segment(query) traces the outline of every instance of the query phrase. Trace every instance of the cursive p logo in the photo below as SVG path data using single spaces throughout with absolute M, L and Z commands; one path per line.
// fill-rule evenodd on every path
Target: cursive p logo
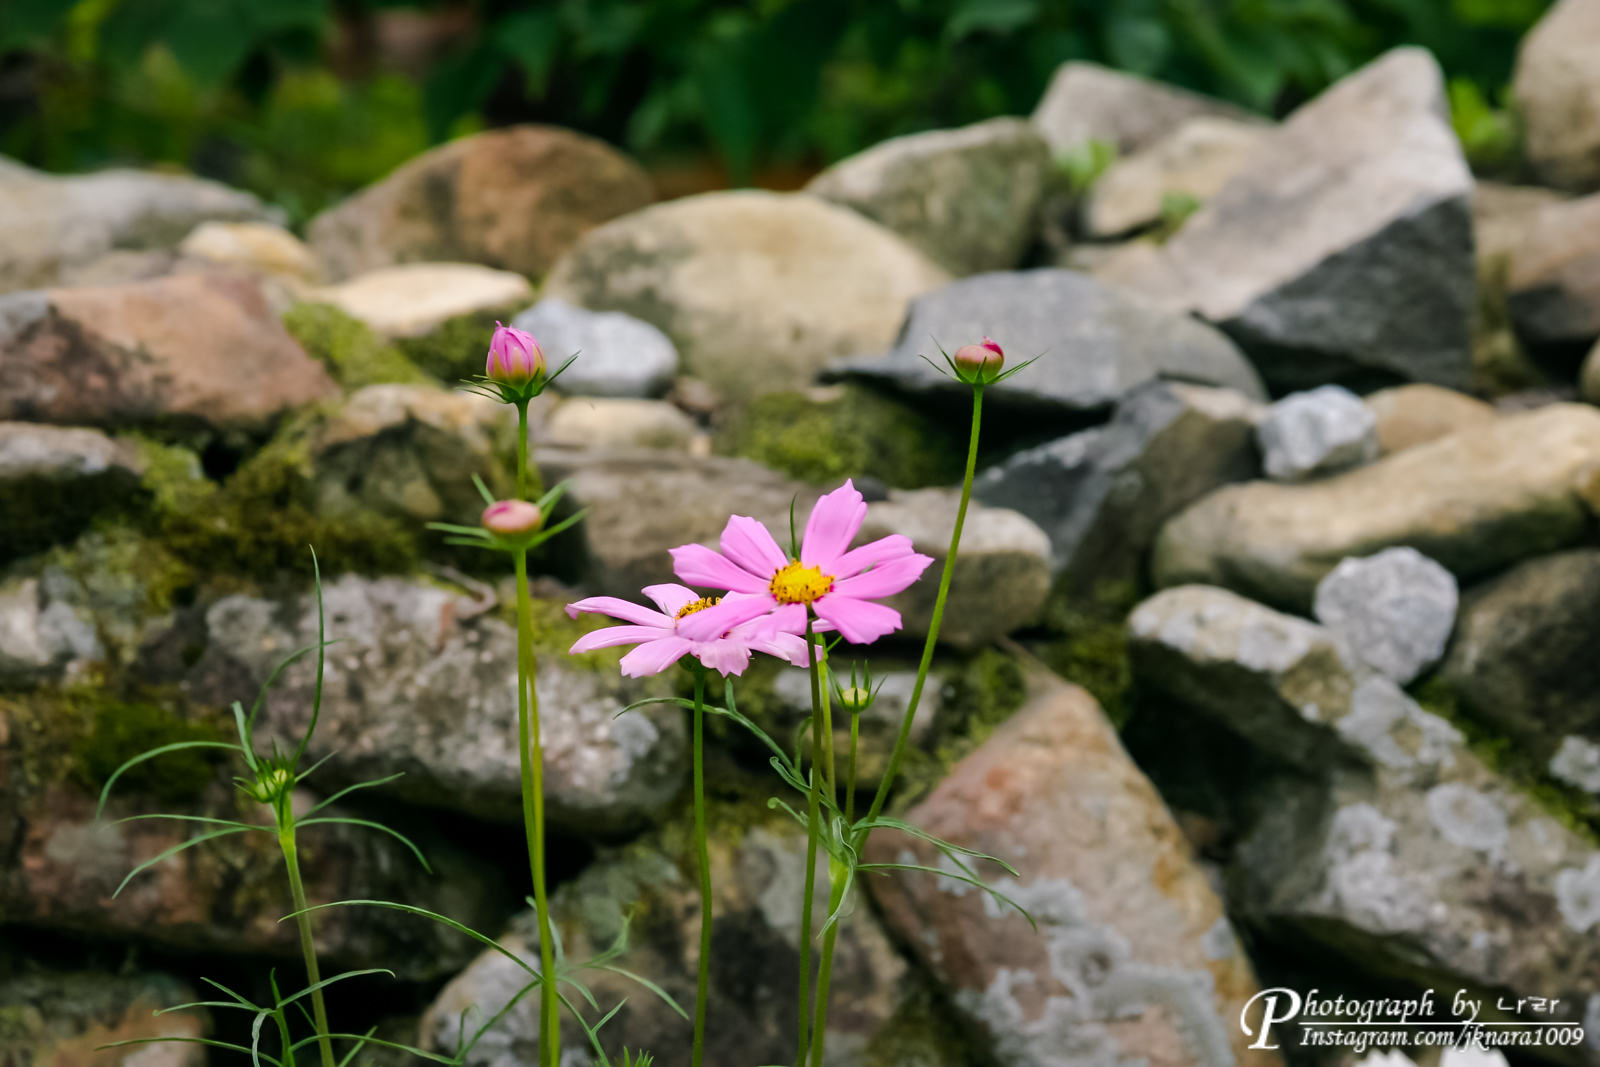
M 1300 1013 L 1303 998 L 1294 990 L 1281 987 L 1262 991 L 1251 998 L 1241 1010 L 1240 1025 L 1244 1035 L 1257 1038 L 1248 1048 L 1273 1050 L 1280 1046 L 1267 1044 L 1271 1025 L 1292 1019 Z M 1264 1002 L 1259 1035 L 1252 1030 L 1247 1018 L 1251 1008 L 1258 1001 Z

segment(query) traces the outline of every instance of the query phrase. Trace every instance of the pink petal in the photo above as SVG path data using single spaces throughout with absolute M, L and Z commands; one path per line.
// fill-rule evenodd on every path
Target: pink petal
M 735 515 L 730 517 L 722 534 L 720 543 L 723 554 L 738 566 L 753 574 L 770 576 L 790 562 L 765 526 L 753 518 Z
M 642 677 L 659 673 L 674 664 L 691 649 L 691 642 L 679 637 L 664 637 L 640 645 L 622 658 L 620 665 L 622 674 L 629 677 Z
M 836 581 L 829 596 L 842 596 L 864 600 L 875 599 L 893 595 L 902 591 L 916 581 L 934 560 L 926 555 L 914 554 L 880 564 L 869 570 L 850 578 Z
M 593 631 L 580 637 L 569 650 L 569 654 L 577 654 L 619 645 L 653 641 L 671 636 L 671 630 L 649 626 L 612 626 Z
M 804 639 L 788 633 L 779 633 L 767 640 L 752 640 L 749 646 L 754 650 L 788 661 L 795 666 L 807 667 L 811 664 Z
M 672 583 L 667 583 L 645 587 L 641 591 L 657 604 L 670 620 L 686 605 L 700 599 L 700 595 L 688 587 Z
M 764 633 L 785 633 L 797 635 L 805 633 L 806 613 L 804 604 L 781 605 L 770 614 L 766 620 L 761 620 Z
M 893 534 L 859 547 L 846 553 L 835 562 L 831 571 L 836 579 L 851 577 L 868 567 L 911 554 L 913 550 L 912 540 L 905 535 Z
M 720 638 L 734 627 L 765 615 L 776 605 L 776 601 L 769 595 L 723 599 L 723 603 L 689 615 L 677 622 L 677 634 L 693 641 L 708 641 Z
M 899 612 L 877 603 L 831 594 L 816 601 L 813 606 L 818 615 L 833 623 L 846 640 L 853 644 L 868 644 L 901 628 L 902 620 Z
M 712 640 L 714 641 L 694 643 L 691 650 L 704 666 L 717 671 L 725 677 L 730 674 L 741 675 L 748 666 L 750 658 L 750 648 L 741 642 L 725 639 Z
M 690 544 L 671 549 L 675 573 L 686 583 L 744 593 L 762 593 L 767 591 L 771 576 L 760 577 L 744 570 L 713 550 L 697 544 Z
M 613 597 L 591 597 L 568 605 L 566 609 L 570 617 L 575 619 L 578 613 L 598 613 L 642 625 L 670 628 L 672 624 L 671 618 L 632 602 Z
M 855 488 L 852 481 L 847 480 L 843 486 L 819 499 L 808 520 L 801 549 L 801 561 L 806 566 L 820 566 L 825 574 L 837 573 L 830 567 L 843 555 L 858 532 L 866 516 L 867 507 L 862 496 Z

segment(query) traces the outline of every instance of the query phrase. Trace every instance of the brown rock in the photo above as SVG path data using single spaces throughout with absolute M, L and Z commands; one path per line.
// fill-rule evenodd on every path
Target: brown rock
M 1378 391 L 1366 397 L 1365 402 L 1379 418 L 1376 429 L 1381 453 L 1390 454 L 1443 437 L 1460 430 L 1484 426 L 1500 417 L 1492 406 L 1475 398 L 1441 387 L 1425 384 L 1412 384 Z
M 206 1067 L 205 1049 L 196 1040 L 208 1031 L 202 1009 L 170 1010 L 196 1000 L 192 989 L 167 975 L 31 971 L 0 983 L 0 1030 L 8 1067 L 118 1067 L 130 1063 L 142 1067 Z M 150 1041 L 142 1045 L 106 1048 L 115 1042 Z
M 1532 344 L 1586 342 L 1600 336 L 1600 194 L 1573 200 L 1546 204 L 1530 211 L 1520 219 L 1516 238 L 1510 245 L 1510 260 L 1507 281 L 1510 314 L 1519 335 Z
M 979 869 L 988 884 L 1031 911 L 1040 929 L 969 885 L 925 873 L 899 871 L 870 881 L 890 926 L 952 990 L 955 1005 L 989 1035 L 998 1061 L 1006 1065 L 1144 1061 L 1152 1067 L 1262 1065 L 1276 1062 L 1273 1053 L 1250 1051 L 1236 1020 L 1256 988 L 1255 977 L 1214 893 L 1161 799 L 1128 757 L 1099 707 L 1086 692 L 1039 672 L 1030 681 L 1032 699 L 905 818 L 925 832 L 1003 858 L 1020 872 L 1015 879 L 987 862 Z M 906 833 L 879 833 L 866 847 L 870 862 L 941 865 L 933 847 Z
M 287 408 L 335 394 L 338 389 L 321 365 L 306 355 L 271 311 L 258 284 L 247 279 L 185 275 L 120 286 L 24 292 L 0 300 L 0 419 L 86 424 L 198 423 L 219 429 L 257 428 Z
M 1579 191 L 1600 188 L 1600 65 L 1594 61 L 1600 46 L 1600 0 L 1564 0 L 1554 5 L 1523 39 L 1512 82 L 1517 105 L 1526 122 L 1527 154 L 1537 173 L 1548 184 Z
M 310 242 L 332 275 L 342 278 L 397 263 L 428 261 L 475 262 L 532 275 L 544 275 L 559 256 L 592 227 L 650 204 L 654 197 L 649 178 L 637 164 L 600 141 L 556 126 L 521 125 L 457 140 L 418 156 L 383 180 L 312 220 Z

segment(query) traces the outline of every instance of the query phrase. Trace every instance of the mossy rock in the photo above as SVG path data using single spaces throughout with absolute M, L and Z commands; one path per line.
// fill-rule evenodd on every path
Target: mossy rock
M 824 393 L 827 398 L 795 392 L 772 393 L 754 399 L 718 436 L 715 447 L 722 454 L 746 457 L 815 485 L 830 485 L 848 477 L 871 476 L 894 488 L 914 488 L 953 483 L 961 477 L 964 458 L 962 444 L 937 419 L 853 382 Z
M 934 725 L 933 739 L 926 750 L 908 746 L 893 803 L 894 810 L 903 811 L 921 800 L 949 774 L 954 765 L 981 745 L 1026 702 L 1027 688 L 1023 666 L 1017 656 L 989 647 L 965 659 L 944 665 L 927 683 L 941 685 L 941 703 Z
M 1129 716 L 1128 692 L 1132 677 L 1128 659 L 1126 619 L 1138 601 L 1138 591 L 1132 582 L 1111 582 L 1099 584 L 1090 596 L 1070 597 L 1058 587 L 1045 611 L 1046 625 L 1057 636 L 1036 646 L 1035 651 L 1056 674 L 1090 691 L 1113 724 L 1120 728 Z
M 370 385 L 387 383 L 426 384 L 433 380 L 394 345 L 386 342 L 364 323 L 333 305 L 305 302 L 293 305 L 283 316 L 284 326 L 309 354 L 323 362 L 334 379 L 348 392 Z
M 471 380 L 484 373 L 487 354 L 497 322 L 509 323 L 522 308 L 518 306 L 473 312 L 448 319 L 423 337 L 397 339 L 394 343 L 399 351 L 414 365 L 443 382 L 451 384 Z

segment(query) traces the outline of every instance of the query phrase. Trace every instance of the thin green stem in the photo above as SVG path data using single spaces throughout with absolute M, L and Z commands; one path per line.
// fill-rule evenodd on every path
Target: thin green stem
M 845 816 L 847 824 L 853 825 L 857 771 L 857 756 L 858 750 L 860 713 L 852 713 L 850 719 L 850 729 L 845 800 Z
M 517 495 L 518 499 L 525 500 L 529 499 L 527 492 L 527 478 L 528 462 L 527 449 L 528 427 L 528 401 L 522 401 L 516 404 L 518 415 L 517 458 L 516 463 Z
M 809 1050 L 811 1010 L 811 955 L 812 923 L 820 815 L 821 754 L 823 750 L 821 740 L 821 709 L 820 652 L 814 636 L 814 618 L 808 609 L 805 635 L 810 661 L 809 665 L 812 703 L 812 757 L 809 770 L 809 780 L 806 863 L 802 899 L 802 913 L 799 933 L 800 939 L 799 1031 L 796 1067 L 805 1067 Z
M 287 1024 L 286 1015 L 282 1007 L 279 1007 L 272 1013 L 279 1031 L 282 1048 L 282 1067 L 295 1067 L 295 1063 L 292 1038 Z
M 523 816 L 539 926 L 541 967 L 540 1054 L 541 1067 L 557 1067 L 559 1060 L 559 1020 L 556 993 L 552 925 L 548 905 L 545 869 L 544 800 L 542 786 L 543 763 L 534 677 L 535 667 L 531 646 L 531 607 L 527 580 L 526 551 L 513 552 L 517 593 L 518 671 L 518 723 Z
M 826 1032 L 832 962 L 839 923 L 835 922 L 825 933 L 817 984 L 814 1025 L 813 1030 L 812 1067 L 822 1067 Z M 846 881 L 843 865 L 833 860 L 830 864 L 830 878 L 829 915 L 833 914 L 840 906 Z
M 712 885 L 707 835 L 704 788 L 703 731 L 704 711 L 705 668 L 696 661 L 694 665 L 695 689 L 693 731 L 693 781 L 695 830 L 699 868 L 702 914 L 692 1057 L 692 1067 L 702 1067 L 709 978 L 713 919 Z
M 973 412 L 969 446 L 958 511 L 950 545 L 944 565 L 916 681 L 883 776 L 865 820 L 869 823 L 879 815 L 888 797 L 901 763 L 913 721 L 933 658 L 970 499 L 974 476 L 981 422 L 983 388 L 982 384 L 973 386 Z M 857 848 L 864 842 L 855 841 Z
M 287 809 L 289 799 L 282 800 L 283 809 L 279 814 L 279 844 L 285 858 L 302 951 L 305 959 L 308 985 L 315 986 L 321 981 L 307 901 L 298 862 L 293 816 Z M 325 1005 L 321 988 L 311 992 L 314 1022 L 318 1038 L 322 1067 L 336 1067 L 330 1038 Z

